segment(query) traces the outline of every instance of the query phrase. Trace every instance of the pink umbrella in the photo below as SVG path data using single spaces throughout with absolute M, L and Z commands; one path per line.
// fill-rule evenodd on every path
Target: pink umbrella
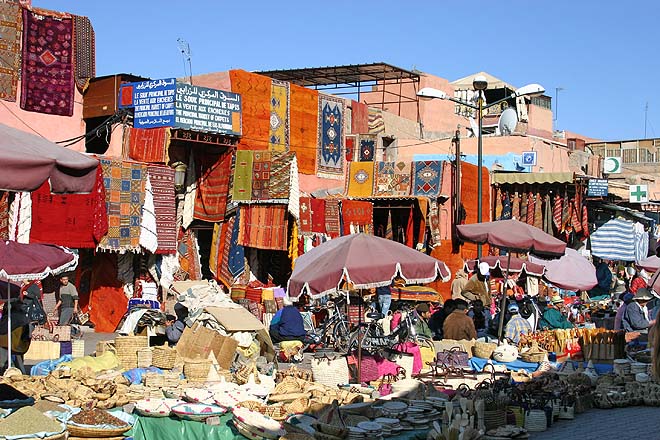
M 649 272 L 657 272 L 660 267 L 660 257 L 654 255 L 647 258 L 636 263 L 637 266 Z
M 596 270 L 592 263 L 575 250 L 570 248 L 566 248 L 566 252 L 564 256 L 554 260 L 546 260 L 529 255 L 529 260 L 533 262 L 545 265 L 546 271 L 544 277 L 552 284 L 562 289 L 573 290 L 588 290 L 594 287 L 597 283 Z
M 539 277 L 543 275 L 545 268 L 543 263 L 538 263 L 515 257 L 508 258 L 507 256 L 487 256 L 477 260 L 471 260 L 465 263 L 465 270 L 470 272 L 475 270 L 480 262 L 486 262 L 489 266 L 491 270 L 498 268 L 503 272 L 505 271 L 517 273 L 524 271 L 528 274 Z

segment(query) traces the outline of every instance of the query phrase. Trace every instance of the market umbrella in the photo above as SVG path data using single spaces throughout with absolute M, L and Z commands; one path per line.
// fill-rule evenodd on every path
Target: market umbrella
M 470 260 L 465 263 L 465 270 L 470 272 L 475 271 L 480 262 L 486 262 L 489 266 L 491 270 L 498 268 L 504 273 L 505 269 L 509 272 L 518 273 L 524 271 L 528 274 L 539 277 L 543 275 L 545 270 L 544 263 L 539 263 L 515 257 L 501 256 L 487 256 L 480 259 Z
M 653 255 L 636 263 L 637 266 L 649 272 L 657 272 L 660 267 L 660 257 Z
M 75 269 L 78 262 L 78 256 L 68 249 L 63 247 L 47 244 L 25 244 L 14 241 L 0 241 L 0 277 L 10 281 L 42 279 L 49 275 L 55 275 Z M 7 299 L 9 320 L 8 325 L 8 367 L 11 367 L 11 309 L 10 290 L 11 282 L 7 287 Z
M 518 251 L 557 257 L 565 254 L 566 243 L 546 233 L 540 229 L 514 219 L 490 222 L 461 225 L 456 226 L 458 238 L 467 241 L 479 244 L 487 244 L 508 250 L 508 259 L 511 259 L 511 251 Z M 506 295 L 503 294 L 500 306 L 501 310 L 497 336 L 501 339 L 504 321 L 504 310 L 506 306 Z M 505 276 L 508 280 L 508 270 Z
M 545 279 L 554 285 L 562 289 L 573 290 L 588 290 L 592 288 L 597 284 L 596 269 L 591 262 L 577 251 L 570 248 L 566 248 L 565 254 L 558 259 L 550 260 L 540 258 L 530 255 L 529 261 L 545 265 L 546 270 L 544 275 Z

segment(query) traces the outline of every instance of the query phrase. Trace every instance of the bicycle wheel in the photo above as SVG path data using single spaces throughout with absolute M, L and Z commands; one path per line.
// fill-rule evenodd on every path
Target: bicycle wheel
M 349 344 L 349 337 L 350 335 L 348 327 L 348 323 L 344 321 L 340 321 L 335 323 L 332 330 L 333 343 L 337 352 L 345 353 L 348 352 Z

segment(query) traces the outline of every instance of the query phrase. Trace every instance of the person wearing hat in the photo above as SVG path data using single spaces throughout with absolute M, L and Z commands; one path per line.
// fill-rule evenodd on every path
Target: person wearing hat
M 278 343 L 284 341 L 293 341 L 295 340 L 304 341 L 306 337 L 303 318 L 299 311 L 293 304 L 292 300 L 288 296 L 282 299 L 284 307 L 275 314 L 270 324 L 269 331 L 271 338 L 274 343 Z
M 519 306 L 515 302 L 508 305 L 508 312 L 510 313 L 511 317 L 506 326 L 504 336 L 512 342 L 518 345 L 521 335 L 531 333 L 533 331 L 530 323 L 519 314 Z
M 647 284 L 643 277 L 640 276 L 640 273 L 633 267 L 631 266 L 627 268 L 628 276 L 631 276 L 629 284 L 629 290 L 632 294 L 636 294 L 639 289 L 643 288 L 647 288 Z
M 428 324 L 428 321 L 431 316 L 430 308 L 427 303 L 422 303 L 415 308 L 418 318 L 414 326 L 417 335 L 427 336 L 429 339 L 432 338 L 433 334 Z
M 622 323 L 622 328 L 628 332 L 636 332 L 647 333 L 650 326 L 654 323 L 649 320 L 649 316 L 647 306 L 648 303 L 653 297 L 647 288 L 640 288 L 634 296 L 632 302 L 627 307 L 623 316 Z
M 485 306 L 489 307 L 491 303 L 491 298 L 490 287 L 488 279 L 490 274 L 490 268 L 487 262 L 480 262 L 475 273 L 468 281 L 461 291 L 461 299 L 471 302 L 479 298 Z
M 443 324 L 443 334 L 445 339 L 449 339 L 460 340 L 464 339 L 469 340 L 477 339 L 477 332 L 473 320 L 467 315 L 468 309 L 468 302 L 458 299 L 454 302 L 455 308 L 453 312 L 446 318 Z
M 456 299 L 458 298 L 463 299 L 462 295 L 462 291 L 468 282 L 468 273 L 463 269 L 465 268 L 460 268 L 455 275 L 455 279 L 452 281 L 451 286 L 452 299 Z
M 559 307 L 564 304 L 563 299 L 558 295 L 554 295 L 546 306 L 539 324 L 539 328 L 544 329 L 570 329 L 574 327 L 573 324 L 568 321 L 567 317 L 562 314 Z
M 614 330 L 623 330 L 623 319 L 627 308 L 629 304 L 633 301 L 634 296 L 631 292 L 626 292 L 621 298 L 621 303 L 617 309 L 615 317 L 614 326 Z

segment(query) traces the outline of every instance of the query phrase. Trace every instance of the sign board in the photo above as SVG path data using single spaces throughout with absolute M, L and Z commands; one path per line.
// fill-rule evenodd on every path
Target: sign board
M 648 202 L 648 185 L 629 185 L 629 189 L 630 193 L 629 200 L 632 203 L 641 203 Z
M 174 127 L 189 130 L 241 136 L 241 98 L 239 94 L 203 87 L 194 86 L 183 83 L 176 83 L 176 113 Z
M 608 196 L 608 179 L 588 179 L 587 196 L 590 197 L 604 197 Z
M 122 84 L 120 88 L 119 108 L 135 107 L 134 118 L 134 128 L 143 128 L 171 127 L 174 123 L 175 109 L 176 80 L 173 78 Z
M 537 152 L 535 151 L 526 151 L 522 153 L 522 161 L 521 165 L 526 167 L 530 167 L 538 165 L 537 164 Z
M 605 157 L 603 164 L 603 172 L 607 174 L 618 174 L 622 173 L 622 157 Z

